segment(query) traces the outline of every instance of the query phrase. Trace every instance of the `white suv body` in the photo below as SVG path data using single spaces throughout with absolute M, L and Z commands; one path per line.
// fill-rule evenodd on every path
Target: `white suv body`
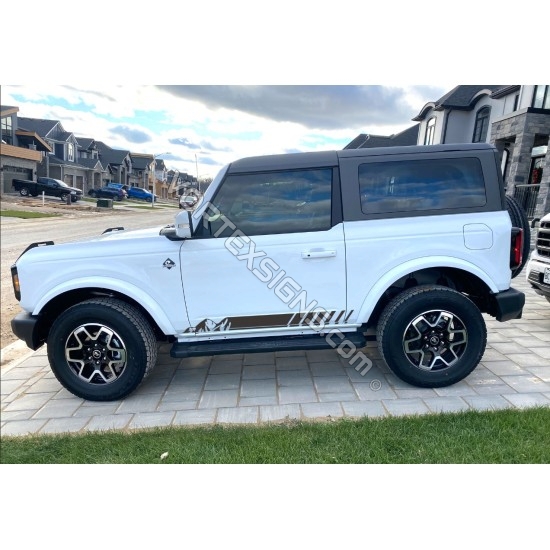
M 483 143 L 449 146 L 409 147 L 278 155 L 240 159 L 221 170 L 194 212 L 179 212 L 174 226 L 136 231 L 110 231 L 91 241 L 50 246 L 35 245 L 23 253 L 12 269 L 23 312 L 11 322 L 15 333 L 34 349 L 47 342 L 51 368 L 64 386 L 77 395 L 94 400 L 118 399 L 131 392 L 151 370 L 156 360 L 155 339 L 164 338 L 173 342 L 172 357 L 226 353 L 335 347 L 348 351 L 365 345 L 365 330 L 376 329 L 381 355 L 398 376 L 415 385 L 433 387 L 449 385 L 463 378 L 479 363 L 485 347 L 486 331 L 481 312 L 488 313 L 503 321 L 521 316 L 525 295 L 511 288 L 513 240 L 496 149 Z

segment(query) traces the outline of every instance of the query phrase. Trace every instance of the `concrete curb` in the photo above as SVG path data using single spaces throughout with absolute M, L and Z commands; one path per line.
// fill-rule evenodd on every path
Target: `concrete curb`
M 34 351 L 28 348 L 22 340 L 18 340 L 0 350 L 0 367 L 3 373 L 7 372 L 21 363 L 34 353 Z

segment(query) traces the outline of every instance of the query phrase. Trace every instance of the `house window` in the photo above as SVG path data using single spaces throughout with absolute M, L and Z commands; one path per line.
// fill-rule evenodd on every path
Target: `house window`
M 12 120 L 11 116 L 8 116 L 1 119 L 1 139 L 7 144 L 13 145 L 12 130 Z
M 436 119 L 437 118 L 433 117 L 428 120 L 426 130 L 424 145 L 431 145 L 434 143 L 435 133 Z
M 74 162 L 74 147 L 72 143 L 68 143 L 68 161 Z
M 490 107 L 483 107 L 477 112 L 472 142 L 475 143 L 485 142 L 487 137 L 490 115 Z
M 549 86 L 537 85 L 534 92 L 532 104 L 532 108 L 550 109 L 550 99 Z
M 513 111 L 517 111 L 518 110 L 519 102 L 519 94 L 516 94 L 514 98 L 514 102 Z

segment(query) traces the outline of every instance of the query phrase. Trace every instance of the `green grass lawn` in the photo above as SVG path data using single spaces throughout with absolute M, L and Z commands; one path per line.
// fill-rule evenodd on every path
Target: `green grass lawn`
M 471 411 L 460 413 L 410 417 L 351 420 L 345 419 L 332 422 L 292 422 L 262 426 L 222 426 L 178 428 L 163 428 L 125 433 L 111 432 L 70 435 L 52 435 L 2 438 L 0 458 L 1 463 L 109 463 L 113 464 L 186 463 L 389 463 L 550 463 L 550 408 L 535 408 L 521 411 L 511 410 L 484 412 Z M 163 453 L 169 453 L 163 461 L 160 457 Z
M 57 217 L 59 214 L 51 213 L 31 212 L 15 210 L 0 210 L 0 216 L 7 217 L 15 217 L 24 219 L 39 218 Z

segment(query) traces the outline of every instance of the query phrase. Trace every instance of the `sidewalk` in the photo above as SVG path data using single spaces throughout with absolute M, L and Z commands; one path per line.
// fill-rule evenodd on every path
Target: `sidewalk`
M 482 362 L 466 380 L 450 387 L 438 389 L 421 389 L 406 384 L 393 375 L 380 359 L 375 343 L 370 343 L 364 352 L 376 364 L 364 377 L 346 364 L 333 350 L 233 355 L 178 360 L 169 357 L 170 344 L 160 345 L 158 363 L 150 377 L 130 396 L 121 401 L 102 403 L 90 402 L 73 396 L 60 385 L 48 367 L 45 347 L 1 369 L 1 407 L 0 432 L 2 436 L 114 430 L 129 430 L 162 426 L 213 424 L 255 424 L 292 419 L 313 419 L 368 416 L 373 417 L 489 409 L 522 408 L 541 405 L 550 406 L 550 304 L 531 290 L 522 274 L 512 282 L 514 287 L 525 292 L 527 300 L 522 320 L 500 323 L 487 316 L 488 346 Z

